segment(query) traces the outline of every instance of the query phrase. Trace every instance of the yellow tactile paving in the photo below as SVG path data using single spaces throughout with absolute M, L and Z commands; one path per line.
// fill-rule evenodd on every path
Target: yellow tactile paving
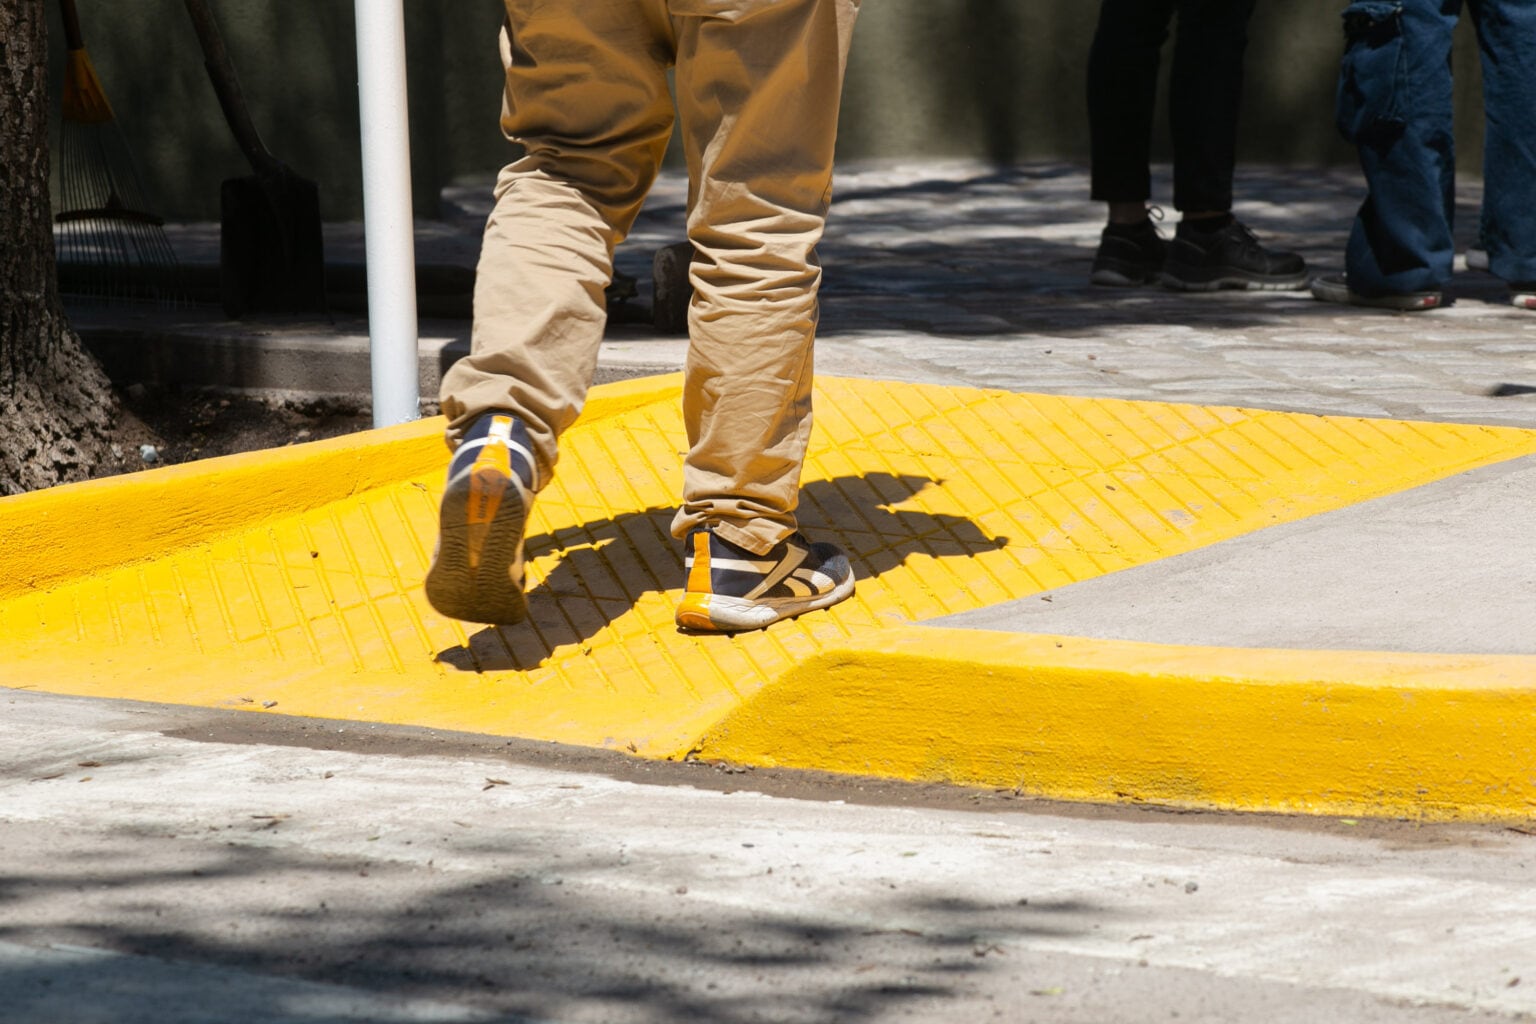
M 1417 485 L 1483 464 L 1536 452 L 1536 432 L 828 379 L 817 382 L 817 426 L 804 480 L 803 525 L 850 550 L 861 581 L 855 599 L 833 610 L 738 637 L 685 637 L 671 626 L 681 575 L 680 549 L 666 531 L 679 487 L 683 436 L 676 376 L 596 388 L 582 422 L 567 435 L 556 482 L 539 497 L 529 531 L 531 622 L 512 628 L 471 627 L 436 616 L 421 596 L 446 458 L 438 421 L 0 500 L 0 660 L 3 682 L 63 692 L 450 728 L 619 748 L 664 758 L 702 749 L 748 755 L 742 716 L 763 705 L 765 685 L 906 636 L 909 624 L 1038 592 Z M 942 632 L 960 655 L 997 638 Z M 796 764 L 819 757 L 813 749 L 777 752 Z M 956 671 L 985 682 L 957 656 Z

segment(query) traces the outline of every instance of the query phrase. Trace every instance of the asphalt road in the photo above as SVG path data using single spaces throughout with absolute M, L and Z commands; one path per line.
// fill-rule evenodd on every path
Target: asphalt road
M 0 698 L 0 1016 L 10 1024 L 449 1022 L 876 1021 L 1230 1022 L 1518 1021 L 1536 1015 L 1536 829 L 1219 815 L 1057 806 L 1014 796 L 685 764 L 648 764 L 606 753 L 365 725 L 84 700 L 13 690 Z

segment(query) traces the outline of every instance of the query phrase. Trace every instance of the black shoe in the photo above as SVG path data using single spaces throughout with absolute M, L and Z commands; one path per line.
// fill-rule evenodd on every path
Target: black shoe
M 734 632 L 762 628 L 780 620 L 831 606 L 853 595 L 854 575 L 846 555 L 832 543 L 812 543 L 797 532 L 763 555 L 756 555 L 716 535 L 712 530 L 701 528 L 690 532 L 686 540 L 686 588 L 675 615 L 678 626 L 696 632 Z
M 1250 230 L 1234 217 L 1222 227 L 1208 232 L 1201 231 L 1186 221 L 1181 223 L 1175 238 L 1170 244 L 1162 276 L 1163 284 L 1169 288 L 1188 291 L 1212 291 L 1220 289 L 1292 290 L 1307 287 L 1306 263 L 1299 254 L 1267 250 Z
M 1094 284 L 1121 287 L 1131 287 L 1157 282 L 1163 269 L 1168 244 L 1159 233 L 1150 217 L 1132 225 L 1108 224 L 1103 231 L 1093 264 L 1090 280 Z
M 441 505 L 438 545 L 424 583 L 428 602 L 442 615 L 465 621 L 498 624 L 518 623 L 525 618 L 523 534 L 533 499 L 534 459 L 524 425 L 510 413 L 495 411 L 482 415 L 472 424 L 452 459 Z

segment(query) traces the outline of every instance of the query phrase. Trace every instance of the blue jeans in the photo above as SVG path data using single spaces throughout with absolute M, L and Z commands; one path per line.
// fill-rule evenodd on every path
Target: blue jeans
M 1346 44 L 1337 91 L 1338 128 L 1356 146 L 1369 191 L 1352 227 L 1345 255 L 1349 286 L 1365 295 L 1377 295 L 1441 289 L 1450 281 L 1453 256 L 1454 168 L 1453 101 L 1450 59 L 1453 34 L 1464 0 L 1359 0 L 1344 10 Z M 1491 272 L 1510 282 L 1536 282 L 1536 0 L 1465 0 L 1476 28 L 1484 75 L 1485 137 L 1483 218 Z

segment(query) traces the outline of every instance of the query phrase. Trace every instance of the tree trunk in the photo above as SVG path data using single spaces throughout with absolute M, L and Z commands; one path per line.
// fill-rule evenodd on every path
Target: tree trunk
M 0 0 L 0 494 L 16 493 L 86 478 L 116 462 L 108 439 L 119 409 L 105 374 L 70 327 L 58 295 L 48 180 L 48 108 L 45 0 Z

